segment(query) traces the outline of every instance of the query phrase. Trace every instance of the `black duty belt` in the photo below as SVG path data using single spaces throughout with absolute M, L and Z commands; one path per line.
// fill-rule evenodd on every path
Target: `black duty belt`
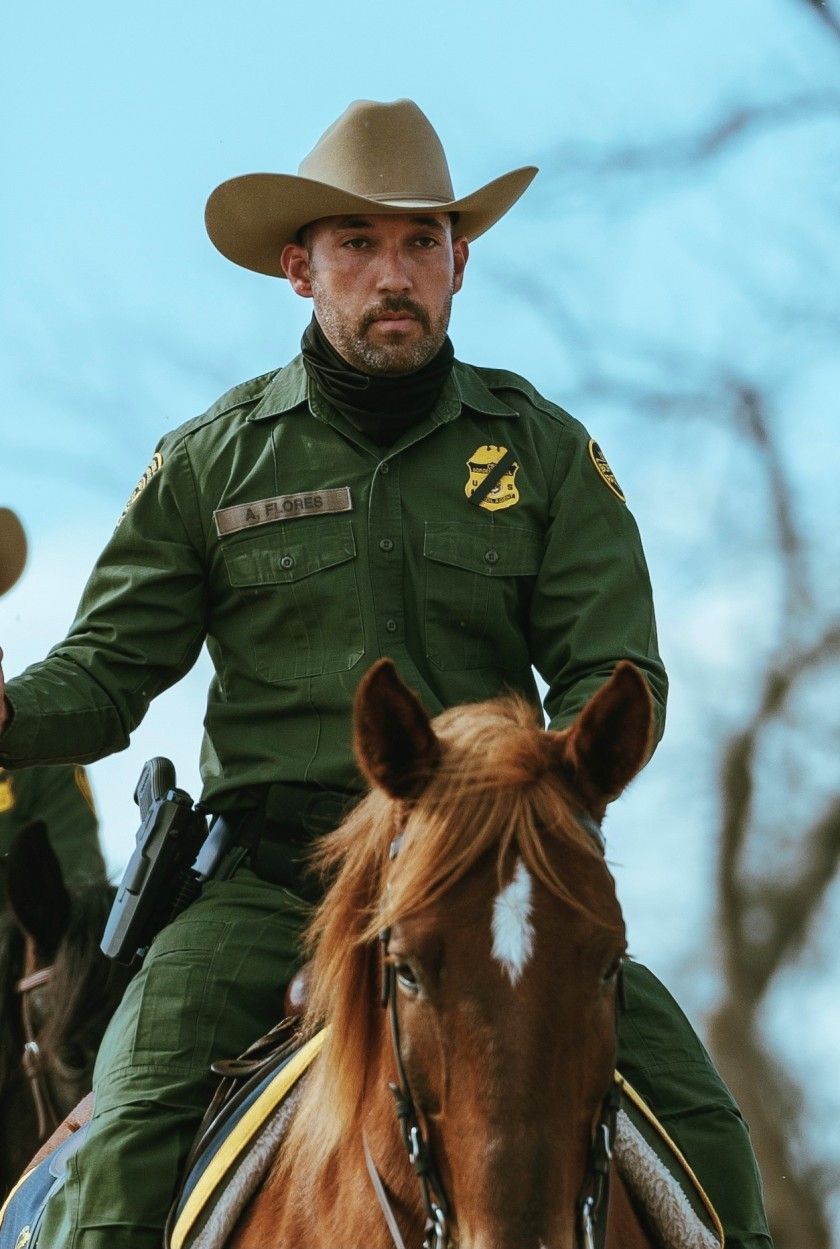
M 357 792 L 320 789 L 312 786 L 277 783 L 260 793 L 258 806 L 224 811 L 224 819 L 235 829 L 234 840 L 246 849 L 244 862 L 260 878 L 270 883 L 285 887 L 307 900 L 317 901 L 323 890 L 320 881 L 309 869 L 308 862 L 315 839 L 336 827 L 361 796 Z M 241 797 L 253 800 L 253 793 Z

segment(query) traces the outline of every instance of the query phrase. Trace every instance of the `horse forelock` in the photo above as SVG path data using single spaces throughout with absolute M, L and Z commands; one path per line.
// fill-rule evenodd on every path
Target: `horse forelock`
M 307 1020 L 310 1031 L 329 1023 L 330 1033 L 301 1103 L 277 1184 L 287 1183 L 292 1167 L 312 1193 L 343 1140 L 360 1132 L 381 1026 L 376 980 L 378 973 L 377 937 L 382 928 L 437 901 L 489 853 L 496 852 L 499 885 L 506 882 L 518 857 L 553 895 L 600 927 L 622 930 L 621 915 L 601 852 L 579 822 L 574 793 L 557 774 L 548 736 L 536 721 L 534 708 L 519 696 L 444 711 L 433 723 L 444 750 L 440 764 L 420 798 L 406 806 L 375 789 L 321 845 L 318 861 L 327 879 L 332 882 L 309 930 L 308 943 L 312 958 L 312 991 Z M 401 834 L 399 854 L 392 861 L 388 852 L 395 835 Z M 574 890 L 584 874 L 588 883 L 583 894 Z M 554 865 L 562 860 L 564 874 Z
M 604 910 L 595 910 L 600 899 L 582 898 L 566 877 L 576 886 L 580 864 L 602 867 L 603 858 L 600 848 L 578 820 L 583 808 L 566 780 L 559 775 L 549 735 L 536 722 L 534 708 L 521 697 L 513 696 L 481 704 L 460 706 L 442 714 L 434 723 L 444 747 L 442 764 L 404 822 L 402 852 L 388 875 L 388 890 L 380 893 L 380 907 L 365 937 L 373 937 L 376 929 L 433 904 L 489 853 L 496 852 L 499 887 L 508 881 L 517 856 L 553 895 L 604 927 L 616 927 L 615 901 L 610 887 L 603 894 Z M 559 843 L 565 852 L 562 875 L 552 861 L 551 847 Z M 595 873 L 608 885 L 607 872 Z

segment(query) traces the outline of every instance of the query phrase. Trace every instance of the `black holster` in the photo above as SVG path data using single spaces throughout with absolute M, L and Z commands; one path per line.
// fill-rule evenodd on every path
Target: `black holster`
M 141 813 L 141 824 L 136 836 L 136 845 L 117 890 L 101 944 L 102 951 L 115 961 L 129 965 L 143 956 L 157 933 L 198 894 L 200 884 L 193 866 L 208 834 L 205 813 L 195 806 L 189 795 L 175 785 L 175 768 L 168 759 L 157 757 L 144 765 L 134 796 Z

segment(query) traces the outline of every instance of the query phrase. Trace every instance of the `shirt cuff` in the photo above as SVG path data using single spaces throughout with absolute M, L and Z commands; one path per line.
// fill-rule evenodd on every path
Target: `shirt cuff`
M 6 687 L 6 697 L 14 716 L 0 736 L 0 764 L 7 767 L 19 766 L 39 762 L 35 756 L 35 747 L 38 735 L 39 713 L 36 696 L 20 683 L 11 680 Z

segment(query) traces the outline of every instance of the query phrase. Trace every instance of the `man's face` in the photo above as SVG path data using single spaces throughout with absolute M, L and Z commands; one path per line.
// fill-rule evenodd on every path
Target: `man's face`
M 460 289 L 469 250 L 466 238 L 453 238 L 450 218 L 445 215 L 372 215 L 322 218 L 307 227 L 306 247 L 291 243 L 283 250 L 282 265 L 296 293 L 313 299 L 316 317 L 327 339 L 348 363 L 369 374 L 396 375 L 418 370 L 436 354 L 446 337 L 453 294 Z

